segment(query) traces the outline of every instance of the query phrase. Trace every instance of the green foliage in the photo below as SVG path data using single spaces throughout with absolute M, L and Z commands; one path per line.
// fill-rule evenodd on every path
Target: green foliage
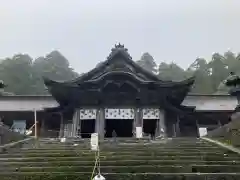
M 165 63 L 161 63 L 159 66 L 158 71 L 158 77 L 159 75 L 160 79 L 170 81 L 181 81 L 189 77 L 191 73 L 186 71 L 177 65 L 178 64 L 173 63 L 169 64 Z
M 7 86 L 4 90 L 18 95 L 29 94 L 27 95 L 36 94 L 46 94 L 47 92 L 44 85 L 42 78 L 44 76 L 48 77 L 54 80 L 68 80 L 72 79 L 78 75 L 69 67 L 69 61 L 57 51 L 53 51 L 45 57 L 39 57 L 34 61 L 29 55 L 23 54 L 19 54 L 15 55 L 11 58 L 7 58 L 1 61 L 0 72 L 0 76 L 3 81 Z
M 192 93 L 209 94 L 215 93 L 222 94 L 228 94 L 229 88 L 225 85 L 224 81 L 228 76 L 230 72 L 234 72 L 240 75 L 240 55 L 237 55 L 230 51 L 227 51 L 222 55 L 218 53 L 213 53 L 211 60 L 207 61 L 206 59 L 202 58 L 198 58 L 185 70 L 181 68 L 181 67 L 174 63 L 167 63 L 163 62 L 157 67 L 156 63 L 152 57 L 149 53 L 144 53 L 140 60 L 136 62 L 139 64 L 139 65 L 152 72 L 158 73 L 159 78 L 163 80 L 170 81 L 181 81 L 192 76 L 195 76 L 195 83 L 192 88 Z
M 45 58 L 41 57 L 35 60 L 34 64 L 33 62 L 33 67 L 34 71 L 40 75 L 50 78 L 54 80 L 67 80 L 72 79 L 76 77 L 76 75 L 73 71 L 69 66 L 69 63 L 67 59 L 57 51 L 52 51 L 52 52 L 48 54 Z
M 206 60 L 202 58 L 197 58 L 194 62 L 194 63 L 190 65 L 189 70 L 191 70 L 193 73 L 196 79 L 195 78 L 195 83 L 193 86 L 192 92 L 195 93 L 201 93 L 205 94 L 209 93 L 213 93 L 214 91 L 212 87 L 211 81 L 210 78 L 211 72 L 209 68 L 208 64 Z
M 0 71 L 0 76 L 1 78 L 7 86 L 4 90 L 9 91 L 17 94 L 21 94 L 23 93 L 28 94 L 32 94 L 34 87 L 35 82 L 34 84 L 35 79 L 34 74 L 31 67 L 32 67 L 32 59 L 30 56 L 23 54 L 17 54 L 19 55 L 15 55 L 11 58 L 7 58 L 1 62 Z
M 34 60 L 28 54 L 17 54 L 12 57 L 1 60 L 0 73 L 0 79 L 8 86 L 3 89 L 7 92 L 1 92 L 1 95 L 7 95 L 11 93 L 19 95 L 30 94 L 28 95 L 35 94 L 39 95 L 48 93 L 44 85 L 42 76 L 44 76 L 54 80 L 64 81 L 76 78 L 79 75 L 70 67 L 69 62 L 59 51 L 52 51 L 44 57 L 40 57 Z M 224 94 L 228 93 L 229 88 L 225 87 L 224 81 L 230 72 L 234 72 L 238 75 L 240 75 L 240 55 L 237 55 L 230 51 L 227 51 L 222 55 L 218 53 L 214 53 L 211 59 L 207 61 L 206 59 L 198 58 L 185 70 L 175 63 L 167 63 L 163 62 L 158 65 L 151 54 L 145 52 L 137 62 L 140 66 L 153 73 L 158 75 L 160 79 L 168 81 L 181 81 L 192 76 L 195 76 L 195 83 L 192 89 L 192 93 L 201 93 L 205 94 L 218 93 Z M 100 66 L 101 62 L 96 66 Z
M 217 88 L 222 81 L 227 77 L 229 73 L 227 67 L 225 63 L 225 58 L 219 54 L 218 53 L 214 53 L 216 54 L 213 54 L 212 59 L 208 64 L 208 67 L 211 71 L 210 79 L 213 91 L 217 91 Z
M 153 73 L 156 73 L 157 71 L 157 65 L 153 58 L 150 54 L 146 52 L 147 53 L 145 53 L 141 56 L 140 60 L 137 61 L 137 62 L 140 66 Z

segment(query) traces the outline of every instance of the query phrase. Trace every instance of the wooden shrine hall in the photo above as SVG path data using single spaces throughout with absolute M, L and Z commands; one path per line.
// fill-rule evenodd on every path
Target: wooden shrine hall
M 194 82 L 194 76 L 181 82 L 164 81 L 154 74 L 144 69 L 134 62 L 126 49 L 123 45 L 119 44 L 112 49 L 110 54 L 105 61 L 92 70 L 71 81 L 63 82 L 59 82 L 44 78 L 45 84 L 52 95 L 59 105 L 58 107 L 48 108 L 44 109 L 49 113 L 61 113 L 63 118 L 61 119 L 60 132 L 61 136 L 69 136 L 87 138 L 92 133 L 97 132 L 101 138 L 107 137 L 111 137 L 114 130 L 118 137 L 130 137 L 135 136 L 136 127 L 142 127 L 144 134 L 155 134 L 155 136 L 198 136 L 198 124 L 195 118 L 196 114 L 194 106 L 184 106 L 182 103 Z

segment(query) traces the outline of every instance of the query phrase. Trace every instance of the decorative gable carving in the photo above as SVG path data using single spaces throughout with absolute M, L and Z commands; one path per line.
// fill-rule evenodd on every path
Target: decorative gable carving
M 136 73 L 135 69 L 130 65 L 125 63 L 123 59 L 118 59 L 116 60 L 115 61 L 115 62 L 109 66 L 109 70 L 113 71 L 122 70 L 120 71 L 125 71 L 129 72 Z
M 137 75 L 136 71 L 135 71 L 134 67 L 133 67 L 130 65 L 125 63 L 125 61 L 121 59 L 117 60 L 110 64 L 104 67 L 106 68 L 102 69 L 102 71 L 94 75 L 92 79 L 95 79 L 104 74 L 109 72 L 120 71 L 131 73 L 135 75 Z
M 106 73 L 114 71 L 119 71 L 131 73 L 133 74 L 140 79 L 147 81 L 159 81 L 158 77 L 148 72 L 134 62 L 129 54 L 127 49 L 123 46 L 125 45 L 118 44 L 113 48 L 109 56 L 108 56 L 106 61 L 101 63 L 94 69 L 88 73 L 76 80 L 75 82 L 78 81 L 77 85 L 78 84 L 84 81 L 87 81 L 96 79 L 100 76 Z

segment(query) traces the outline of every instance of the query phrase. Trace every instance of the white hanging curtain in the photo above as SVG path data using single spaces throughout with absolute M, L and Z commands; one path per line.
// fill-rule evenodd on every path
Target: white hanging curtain
M 105 119 L 134 119 L 134 109 L 130 108 L 126 109 L 119 109 L 116 108 L 112 109 L 105 109 Z
M 143 119 L 159 119 L 159 113 L 160 113 L 159 109 L 155 108 L 147 108 L 143 109 Z
M 96 109 L 80 109 L 80 119 L 84 120 L 91 119 L 96 119 L 96 112 L 97 114 Z

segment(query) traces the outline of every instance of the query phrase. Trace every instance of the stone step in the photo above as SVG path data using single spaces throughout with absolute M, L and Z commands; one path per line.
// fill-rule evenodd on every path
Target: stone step
M 0 154 L 0 158 L 9 157 L 63 157 L 80 156 L 86 156 L 84 157 L 91 156 L 95 156 L 96 152 L 90 151 L 79 151 L 75 150 L 69 151 L 59 151 L 55 150 L 55 151 L 32 152 L 27 151 L 23 153 L 19 153 L 19 152 L 8 154 L 10 153 Z M 184 152 L 164 152 L 154 151 L 150 152 L 140 151 L 136 151 L 133 156 L 147 156 L 145 155 L 154 156 L 183 156 L 187 154 Z M 235 153 L 231 153 L 213 152 L 196 152 L 192 151 L 194 152 L 190 152 L 186 155 L 191 156 L 214 156 L 223 157 L 221 156 L 228 157 L 237 157 L 239 156 Z M 101 156 L 113 156 L 132 155 L 133 153 L 131 152 L 125 151 L 115 152 L 107 151 L 104 151 L 100 152 Z
M 145 165 L 141 166 L 101 166 L 101 171 L 105 173 L 128 173 L 155 172 L 160 172 L 164 173 L 168 172 L 177 173 L 183 172 L 188 173 L 186 172 L 191 172 L 191 167 L 185 166 L 187 167 L 179 166 L 156 166 L 148 165 Z M 7 171 L 18 172 L 89 172 L 89 173 L 93 171 L 93 166 L 58 166 L 54 167 L 29 167 L 9 168 L 0 168 L 0 173 L 3 172 Z
M 122 145 L 116 144 L 118 145 L 112 144 L 110 145 L 100 145 L 100 148 L 103 149 L 113 148 L 124 149 L 130 149 L 134 148 L 143 149 L 179 149 L 179 150 L 184 149 L 216 149 L 219 147 L 213 146 L 177 146 L 153 145 L 148 144 L 144 145 Z M 56 148 L 61 149 L 71 148 L 88 149 L 90 148 L 90 143 L 88 144 L 83 146 L 83 145 L 74 144 L 72 145 L 45 145 L 33 146 L 39 149 L 51 149 Z M 24 147 L 23 147 L 23 149 L 28 149 Z M 32 148 L 31 146 L 30 148 Z
M 203 140 L 201 139 L 188 139 L 183 140 L 175 139 L 157 139 L 153 140 L 149 139 L 138 139 L 140 140 L 132 139 L 123 139 L 115 138 L 117 139 L 111 138 L 109 139 L 99 140 L 100 143 L 108 143 L 114 141 L 123 142 L 127 142 L 127 143 L 131 142 L 135 142 L 139 143 L 144 142 L 158 142 L 173 143 L 177 142 L 178 143 L 207 143 Z M 51 143 L 60 142 L 63 140 L 61 139 L 38 139 L 38 142 L 45 143 Z M 89 142 L 90 140 L 90 138 L 84 139 L 71 139 L 67 138 L 66 137 L 65 142 L 82 142 L 80 143 Z
M 111 143 L 116 142 L 122 144 L 142 144 L 146 143 L 157 144 L 176 145 L 176 144 L 181 145 L 207 145 L 208 143 L 200 141 L 193 142 L 195 141 L 190 142 L 184 141 L 186 142 L 167 141 L 128 141 L 110 140 L 112 141 L 102 142 L 104 141 L 99 141 L 99 143 L 103 145 L 108 144 L 113 144 Z M 60 144 L 88 144 L 90 141 L 90 139 L 86 141 L 67 141 L 63 143 L 59 141 L 38 141 L 38 143 L 49 145 Z
M 180 144 L 172 143 L 166 144 L 160 143 L 154 142 L 156 143 L 125 143 L 114 142 L 110 143 L 105 143 L 103 144 L 99 143 L 101 147 L 102 146 L 108 146 L 117 145 L 121 147 L 122 146 L 138 146 L 136 147 L 143 146 L 150 146 L 171 147 L 211 147 L 214 145 L 210 144 L 192 144 L 194 143 L 188 144 Z M 48 147 L 57 146 L 70 146 L 76 144 L 78 144 L 80 146 L 86 146 L 90 145 L 90 141 L 86 143 L 54 143 L 49 144 L 41 143 L 37 143 L 45 146 L 50 146 Z
M 195 152 L 221 152 L 226 151 L 225 149 L 221 148 L 201 148 L 197 149 L 193 148 L 183 148 L 179 149 L 175 148 L 138 148 L 139 147 L 132 148 L 134 147 L 128 148 L 109 147 L 100 147 L 100 151 L 114 151 L 118 152 L 123 151 L 127 151 L 131 152 L 133 151 L 138 152 L 142 151 L 149 152 L 153 151 L 166 152 L 170 151 L 173 152 Z M 53 149 L 49 148 L 33 148 L 21 149 L 15 150 L 19 152 L 29 151 L 33 152 L 52 151 L 61 151 L 59 150 L 66 151 L 73 151 L 71 150 L 80 151 L 89 151 L 91 150 L 90 146 L 89 148 L 87 148 L 71 147 L 57 148 L 57 147 Z
M 156 148 L 161 149 L 197 149 L 209 149 L 207 148 L 213 149 L 217 149 L 217 147 L 212 145 L 204 146 L 198 146 L 194 145 L 190 146 L 191 145 L 186 146 L 174 145 L 176 146 L 162 145 L 154 145 L 150 144 L 140 145 L 132 145 L 120 144 L 116 144 L 112 143 L 114 144 L 104 145 L 99 145 L 101 149 L 102 148 L 104 149 L 109 148 L 113 148 L 126 149 L 137 148 L 135 147 L 142 149 L 152 149 Z M 77 144 L 65 145 L 61 144 L 51 145 L 38 145 L 32 147 L 36 147 L 39 149 L 43 149 L 60 148 L 68 148 L 77 147 L 83 149 L 90 148 L 90 142 L 89 144 L 83 145 Z M 27 149 L 24 147 L 23 147 L 23 148 Z M 31 146 L 30 148 L 32 148 Z
M 216 156 L 187 156 L 189 155 L 181 156 L 143 156 L 127 155 L 123 155 L 121 156 L 100 156 L 100 158 L 102 161 L 107 160 L 113 160 L 117 161 L 122 159 L 137 160 L 183 160 L 194 160 L 198 161 L 199 160 L 211 161 L 215 161 L 228 160 L 226 161 L 233 160 L 240 160 L 240 157 L 235 156 L 237 157 L 220 156 L 222 157 Z M 74 156 L 70 157 L 24 157 L 10 157 L 0 158 L 0 162 L 4 162 L 5 161 L 9 162 L 18 161 L 26 162 L 43 161 L 61 161 L 66 160 L 64 161 L 77 160 L 82 160 L 84 161 L 95 160 L 95 157 L 93 156 Z
M 102 149 L 101 148 L 100 153 L 108 153 L 115 152 L 116 154 L 121 153 L 140 153 L 151 154 L 157 152 L 155 153 L 164 154 L 171 154 L 175 153 L 180 154 L 184 153 L 186 154 L 199 153 L 206 154 L 215 152 L 218 154 L 233 154 L 233 152 L 228 153 L 230 152 L 228 150 L 220 148 L 219 148 L 215 150 L 208 149 L 202 150 L 187 149 L 183 150 L 167 149 L 148 149 L 144 150 L 140 149 Z M 86 149 L 82 150 L 82 149 L 73 148 L 71 149 L 53 149 L 55 150 L 47 149 L 40 149 L 42 150 L 36 149 L 23 150 L 17 151 L 11 151 L 9 154 L 18 152 L 23 154 L 27 152 L 28 153 L 34 153 L 38 154 L 42 153 L 46 153 L 53 152 L 51 153 L 66 152 L 76 152 L 89 153 L 90 151 L 90 149 Z
M 99 143 L 102 144 L 108 144 L 113 142 L 126 143 L 151 143 L 149 142 L 154 143 L 171 144 L 176 144 L 174 143 L 183 144 L 208 144 L 205 141 L 201 140 L 185 141 L 163 140 L 155 140 L 141 141 L 143 140 L 135 141 L 123 141 L 116 139 L 112 139 L 108 141 L 103 141 L 99 140 Z M 72 143 L 77 143 L 82 144 L 89 143 L 90 141 L 90 139 L 77 141 L 71 141 L 66 139 L 63 143 L 62 140 L 52 141 L 44 141 L 38 140 L 37 142 L 45 144 L 49 144 L 64 143 L 68 144 L 67 143 L 71 144 Z
M 100 148 L 100 152 L 114 152 L 118 153 L 121 152 L 144 152 L 148 153 L 155 152 L 183 152 L 187 153 L 198 152 L 198 153 L 203 152 L 207 153 L 208 152 L 215 152 L 219 153 L 228 152 L 229 150 L 221 148 L 213 149 L 166 149 L 156 149 L 158 148 L 152 149 L 147 149 L 131 148 L 127 149 L 109 148 L 106 149 Z M 47 152 L 61 152 L 59 151 L 66 152 L 70 152 L 74 151 L 83 152 L 88 152 L 92 150 L 89 148 L 84 149 L 78 148 L 60 148 L 56 148 L 52 150 L 50 149 L 27 149 L 21 150 L 11 151 L 12 153 L 17 152 L 23 153 L 30 152 L 34 153 Z
M 133 173 L 103 173 L 103 175 L 106 179 L 107 180 L 118 180 L 122 179 L 127 180 L 182 180 L 186 179 L 187 180 L 204 180 L 208 179 L 211 180 L 211 179 L 215 180 L 222 179 L 231 180 L 240 179 L 240 173 Z M 92 173 L 86 172 L 53 172 L 49 173 L 41 172 L 4 172 L 0 174 L 0 179 L 3 180 L 20 180 L 33 179 L 38 180 L 42 179 L 53 180 L 61 180 L 65 179 L 70 180 L 86 180 L 91 178 Z
M 173 138 L 156 138 L 155 141 L 161 141 L 176 142 L 174 141 L 181 142 L 204 142 L 201 138 L 185 137 L 177 137 Z M 128 138 L 120 137 L 116 137 L 115 139 L 119 141 L 128 142 L 135 142 L 148 141 L 152 138 L 146 137 L 144 137 L 140 139 L 132 137 Z M 39 138 L 38 141 L 43 142 L 56 142 L 60 141 L 60 138 Z M 88 141 L 91 139 L 89 138 L 81 138 L 67 137 L 66 140 L 69 141 L 82 141 L 80 142 Z M 114 138 L 105 138 L 98 141 L 103 142 L 108 142 L 113 140 Z
M 194 140 L 180 140 L 182 141 L 176 140 L 171 140 L 167 139 L 159 140 L 127 140 L 116 139 L 112 138 L 112 139 L 101 141 L 103 140 L 99 140 L 100 143 L 102 144 L 107 143 L 105 144 L 110 143 L 116 141 L 122 143 L 136 143 L 155 142 L 159 142 L 167 144 L 167 143 L 169 144 L 173 143 L 172 144 L 177 142 L 179 144 L 189 144 L 200 143 L 205 144 L 207 143 L 203 140 L 202 139 L 200 140 L 192 139 Z M 81 140 L 73 140 L 65 139 L 65 143 L 83 143 L 90 142 L 90 137 L 89 139 Z M 41 139 L 37 141 L 41 143 L 58 143 L 63 141 L 61 139 L 53 140 L 41 140 Z
M 231 178 L 240 179 L 240 175 L 235 172 L 240 172 L 240 156 L 230 151 L 203 140 L 191 138 L 179 138 L 177 139 L 171 139 L 155 141 L 145 141 L 122 139 L 114 143 L 110 140 L 101 141 L 100 146 L 101 150 L 100 154 L 101 166 L 101 171 L 107 174 L 107 180 L 119 179 L 130 180 L 170 180 L 177 179 L 198 180 L 209 178 L 216 178 L 216 174 L 221 178 Z M 35 143 L 35 147 L 23 148 L 14 152 L 4 153 L 0 153 L 0 179 L 12 177 L 18 180 L 31 178 L 32 175 L 34 179 L 71 179 L 71 177 L 83 179 L 89 179 L 95 162 L 95 152 L 90 151 L 90 140 L 83 140 L 64 143 L 60 143 L 59 140 L 51 141 L 48 139 L 41 139 L 39 143 Z M 78 141 L 80 145 L 74 146 L 73 144 Z M 145 175 L 141 174 L 145 171 Z
M 230 165 L 191 165 L 193 166 L 185 165 L 186 166 L 178 165 L 170 165 L 172 166 L 166 165 L 163 166 L 159 165 L 146 165 L 128 166 L 124 165 L 126 166 L 101 166 L 101 171 L 105 173 L 139 173 L 143 172 L 150 173 L 154 172 L 159 173 L 187 173 L 196 172 L 205 173 L 230 172 L 240 172 L 240 165 L 236 166 Z M 23 166 L 19 167 L 10 167 L 6 168 L 4 167 L 0 168 L 0 173 L 6 171 L 11 172 L 9 171 L 16 172 L 92 172 L 93 170 L 93 166 L 59 166 L 51 167 L 53 166 L 35 167 L 28 167 Z
M 114 142 L 110 143 L 106 143 L 102 144 L 100 142 L 100 146 L 103 147 L 116 146 L 120 148 L 129 147 L 148 147 L 152 148 L 157 147 L 161 148 L 165 147 L 170 148 L 200 148 L 217 147 L 214 145 L 209 143 L 207 144 L 202 144 L 192 143 L 188 144 L 170 143 L 165 144 L 163 143 L 156 143 L 158 142 L 152 143 L 125 143 Z M 42 147 L 50 147 L 48 148 L 57 147 L 69 147 L 77 145 L 79 147 L 89 147 L 90 145 L 90 141 L 86 143 L 59 143 L 52 143 L 48 144 L 42 143 L 32 143 L 31 145 L 37 147 L 37 146 Z M 31 144 L 26 144 L 26 146 L 28 146 Z
M 184 152 L 178 154 L 176 153 L 172 153 L 172 154 L 168 152 L 164 153 L 158 152 L 153 152 L 149 153 L 143 152 L 138 152 L 133 154 L 132 152 L 121 152 L 117 153 L 105 152 L 101 152 L 100 155 L 102 157 L 124 157 L 137 157 L 135 156 L 142 157 L 147 157 L 145 156 L 154 157 L 169 157 L 173 158 L 184 157 L 198 157 L 205 158 L 203 157 L 218 158 L 231 158 L 236 159 L 234 160 L 240 159 L 240 156 L 236 154 L 229 154 L 221 153 L 223 154 L 218 153 L 218 154 L 211 152 L 213 153 L 208 153 L 196 154 L 196 152 L 188 153 L 190 154 L 182 153 Z M 16 158 L 20 157 L 31 158 L 40 157 L 38 158 L 45 157 L 43 158 L 60 157 L 73 157 L 84 158 L 95 157 L 95 153 L 93 152 L 86 153 L 80 152 L 74 151 L 76 152 L 71 151 L 73 152 L 52 153 L 51 152 L 45 153 L 28 153 L 8 154 L 0 154 L 0 159 L 7 158 Z
M 215 145 L 211 144 L 206 145 L 192 144 L 185 145 L 179 144 L 159 144 L 147 143 L 141 144 L 137 143 L 139 144 L 120 143 L 111 143 L 109 144 L 99 144 L 101 148 L 102 147 L 109 147 L 113 146 L 121 148 L 128 147 L 128 148 L 135 147 L 145 148 L 146 147 L 152 148 L 156 147 L 163 148 L 163 147 L 170 148 L 201 148 L 216 147 Z M 85 147 L 89 147 L 90 145 L 90 141 L 89 143 L 83 144 L 74 143 L 68 144 L 63 143 L 53 144 L 48 144 L 34 143 L 33 146 L 37 147 L 39 146 L 40 148 L 45 147 L 50 147 L 48 148 L 57 147 L 69 147 L 76 146 L 84 148 Z
M 240 165 L 240 161 L 231 160 L 219 161 L 207 161 L 201 160 L 197 161 L 193 160 L 157 160 L 153 159 L 155 160 L 120 160 L 116 161 L 112 160 L 112 161 L 107 160 L 101 161 L 101 165 L 106 166 L 123 166 L 127 164 L 128 166 L 145 165 L 172 165 L 170 166 L 177 165 Z M 42 161 L 24 162 L 18 161 L 20 162 L 15 161 L 11 162 L 4 161 L 6 162 L 1 162 L 0 167 L 19 167 L 26 166 L 24 167 L 38 166 L 70 166 L 93 166 L 95 162 L 94 160 L 88 161 L 71 160 L 69 161 Z

